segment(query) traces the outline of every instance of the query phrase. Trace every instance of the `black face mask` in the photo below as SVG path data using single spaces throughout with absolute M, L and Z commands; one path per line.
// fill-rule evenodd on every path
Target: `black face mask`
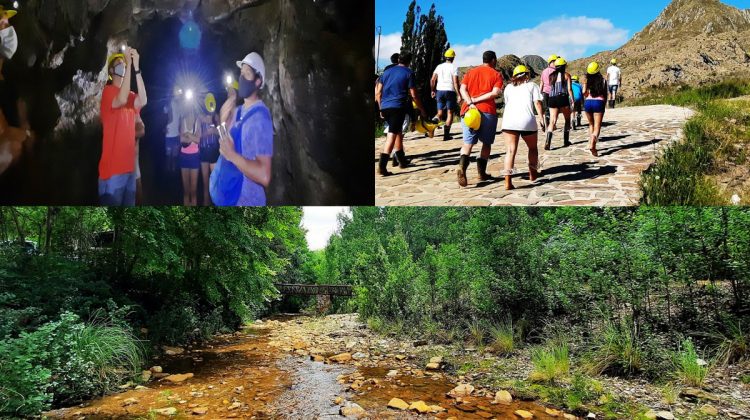
M 256 80 L 248 80 L 243 76 L 239 78 L 239 89 L 238 93 L 241 98 L 245 99 L 251 96 L 259 90 L 256 84 Z

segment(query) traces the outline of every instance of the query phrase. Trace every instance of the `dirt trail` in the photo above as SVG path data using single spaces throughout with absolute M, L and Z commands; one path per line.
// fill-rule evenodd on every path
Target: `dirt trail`
M 545 413 L 545 407 L 529 402 L 514 401 L 511 405 L 494 404 L 492 391 L 477 389 L 471 396 L 455 398 L 445 395 L 456 386 L 455 380 L 441 369 L 425 371 L 423 366 L 429 347 L 375 335 L 356 320 L 356 315 L 335 315 L 322 318 L 299 317 L 262 321 L 238 333 L 219 336 L 205 348 L 158 360 L 164 372 L 160 375 L 192 373 L 192 377 L 176 384 L 163 377 L 154 379 L 142 386 L 97 399 L 77 407 L 65 408 L 45 413 L 50 418 L 120 419 L 173 417 L 178 418 L 265 418 L 298 419 L 343 418 L 342 411 L 351 418 L 391 418 L 400 419 L 423 418 L 497 419 L 516 418 L 514 411 L 521 409 L 534 413 L 535 420 L 553 418 Z M 393 397 L 403 399 L 408 404 L 422 400 L 436 411 L 420 414 L 412 410 L 397 410 L 386 407 Z M 334 362 L 340 353 L 348 354 L 339 362 Z

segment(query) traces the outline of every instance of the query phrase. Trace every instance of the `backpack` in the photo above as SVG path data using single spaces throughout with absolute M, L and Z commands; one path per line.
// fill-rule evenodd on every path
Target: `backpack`
M 214 171 L 211 173 L 209 185 L 211 198 L 216 206 L 236 206 L 239 201 L 240 196 L 244 179 L 244 175 L 235 165 L 224 158 L 224 156 L 220 156 Z M 270 119 L 270 112 L 266 107 L 258 106 L 252 109 L 242 118 L 242 108 L 238 109 L 235 126 L 231 129 L 230 133 L 234 141 L 235 149 L 241 156 L 242 152 L 242 130 L 243 126 L 251 117 L 262 111 Z

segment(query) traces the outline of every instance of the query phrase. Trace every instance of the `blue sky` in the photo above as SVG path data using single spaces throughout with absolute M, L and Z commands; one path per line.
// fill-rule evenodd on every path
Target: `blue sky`
M 452 45 L 457 47 L 459 65 L 474 63 L 485 49 L 494 49 L 500 55 L 511 53 L 518 55 L 532 54 L 547 55 L 558 52 L 570 60 L 584 57 L 600 51 L 618 48 L 656 17 L 672 0 L 630 0 L 626 2 L 582 0 L 572 2 L 552 0 L 540 2 L 524 1 L 511 3 L 494 0 L 473 0 L 469 1 L 449 0 L 417 0 L 426 13 L 434 2 L 438 13 L 445 18 L 446 31 Z M 376 0 L 375 26 L 382 26 L 380 57 L 381 67 L 389 62 L 387 58 L 400 47 L 400 36 L 403 22 L 410 0 Z M 750 0 L 723 0 L 726 4 L 745 9 L 750 8 Z

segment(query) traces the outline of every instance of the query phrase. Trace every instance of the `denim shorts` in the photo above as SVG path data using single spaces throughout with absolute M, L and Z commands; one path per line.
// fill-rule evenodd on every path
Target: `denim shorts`
M 605 100 L 596 100 L 588 99 L 585 101 L 584 108 L 585 112 L 590 113 L 605 113 Z
M 619 85 L 609 85 L 608 89 L 609 91 L 609 93 L 614 94 L 616 95 L 618 91 L 619 87 Z
M 479 130 L 473 130 L 466 126 L 462 119 L 463 138 L 464 136 L 464 144 L 469 144 L 473 145 L 480 141 L 485 145 L 491 145 L 494 143 L 497 129 L 498 119 L 497 115 L 494 113 L 484 113 L 480 112 L 481 116 L 481 122 Z
M 188 153 L 180 153 L 180 169 L 200 169 L 201 164 L 200 153 L 186 154 Z
M 136 182 L 135 172 L 117 175 L 105 180 L 99 179 L 99 185 L 98 189 L 100 201 L 100 205 L 105 206 L 135 206 Z
M 454 110 L 457 105 L 457 95 L 455 91 L 437 91 L 436 96 L 437 106 L 438 110 Z

